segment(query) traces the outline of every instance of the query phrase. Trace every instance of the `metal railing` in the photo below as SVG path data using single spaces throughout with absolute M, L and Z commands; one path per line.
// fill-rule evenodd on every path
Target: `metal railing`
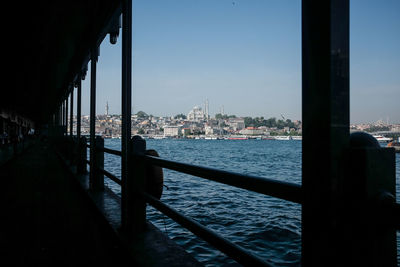
M 261 177 L 245 175 L 206 167 L 198 166 L 167 160 L 152 156 L 145 155 L 147 156 L 142 156 L 145 161 L 150 165 L 154 165 L 176 171 L 195 176 L 232 186 L 263 194 L 301 204 L 302 193 L 301 186 L 296 184 L 273 180 Z
M 191 175 L 209 180 L 243 189 L 279 198 L 297 203 L 301 203 L 301 199 L 302 193 L 300 185 L 284 182 L 271 180 L 266 178 L 246 175 L 201 166 L 197 166 L 159 158 L 157 157 L 145 155 L 143 150 L 142 153 L 131 154 L 132 161 L 140 161 L 147 165 L 152 165 L 161 167 Z M 180 213 L 154 197 L 143 191 L 142 196 L 143 200 L 184 227 L 233 259 L 242 264 L 255 264 L 258 266 L 271 266 L 268 262 L 254 255 L 243 248 L 235 244 L 197 222 Z M 114 182 L 122 186 L 122 180 L 104 169 L 104 162 L 101 163 L 97 162 L 96 167 L 96 172 L 101 175 L 105 176 Z M 97 152 L 107 153 L 118 156 L 122 156 L 122 152 L 108 148 L 96 145 Z M 85 158 L 84 162 L 90 166 L 90 161 Z M 91 146 L 85 143 L 85 149 Z
M 262 194 L 278 198 L 300 204 L 302 204 L 303 191 L 300 185 L 291 183 L 278 181 L 265 178 L 247 175 L 200 166 L 193 165 L 159 158 L 154 156 L 145 155 L 145 145 L 137 145 L 143 150 L 135 151 L 130 155 L 130 162 L 134 165 L 136 169 L 131 171 L 128 179 L 141 180 L 143 186 L 145 181 L 145 168 L 150 165 L 157 166 L 224 184 Z M 130 192 L 139 193 L 140 197 L 135 196 L 135 201 L 142 201 L 143 205 L 138 205 L 134 207 L 143 207 L 143 211 L 138 211 L 144 216 L 135 216 L 136 220 L 146 219 L 145 203 L 147 203 L 179 224 L 212 245 L 216 248 L 241 264 L 250 265 L 270 266 L 268 262 L 254 255 L 243 248 L 227 240 L 218 234 L 202 225 L 194 220 L 187 217 L 159 200 L 146 192 L 144 186 L 139 187 Z M 124 186 L 122 180 L 104 169 L 104 155 L 102 161 L 95 164 L 95 172 L 99 175 L 104 175 L 122 187 Z M 398 230 L 400 230 L 400 204 L 393 202 L 388 206 L 393 223 L 391 225 Z M 95 156 L 99 153 L 106 153 L 118 156 L 122 156 L 122 152 L 104 147 L 104 142 L 96 142 L 96 151 Z M 90 161 L 84 156 L 84 162 L 90 165 Z M 134 228 L 140 228 L 141 223 L 135 223 Z M 132 139 L 131 147 L 135 147 L 135 140 Z M 90 148 L 90 145 L 85 144 L 83 149 Z M 145 142 L 142 138 L 141 142 Z

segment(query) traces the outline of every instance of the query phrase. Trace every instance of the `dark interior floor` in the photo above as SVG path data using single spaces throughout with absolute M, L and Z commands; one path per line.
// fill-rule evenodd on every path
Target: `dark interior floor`
M 22 154 L 0 167 L 1 191 L 1 201 L 0 260 L 3 266 L 10 265 L 32 265 L 39 266 L 48 265 L 60 266 L 94 265 L 107 266 L 135 265 L 113 230 L 101 215 L 94 205 L 63 168 L 54 151 L 44 143 L 39 142 Z

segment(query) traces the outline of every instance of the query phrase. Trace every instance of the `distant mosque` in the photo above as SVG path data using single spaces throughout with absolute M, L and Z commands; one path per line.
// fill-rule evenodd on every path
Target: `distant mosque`
M 208 98 L 205 102 L 204 107 L 204 112 L 201 107 L 197 106 L 196 106 L 188 113 L 187 118 L 190 121 L 199 121 L 208 120 L 209 118 L 209 105 Z
M 196 106 L 190 111 L 189 112 L 187 118 L 190 121 L 201 121 L 205 119 L 205 116 L 203 111 L 201 107 L 197 106 Z

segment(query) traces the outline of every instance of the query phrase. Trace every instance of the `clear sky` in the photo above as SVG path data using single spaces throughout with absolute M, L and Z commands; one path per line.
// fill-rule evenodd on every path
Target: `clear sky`
M 293 120 L 301 119 L 301 1 L 296 0 L 134 0 L 133 8 L 133 113 L 142 110 L 150 114 L 161 116 L 187 113 L 196 105 L 204 106 L 205 99 L 209 100 L 210 115 L 220 112 L 222 105 L 226 114 L 242 116 L 286 117 Z M 350 2 L 350 56 L 351 122 L 371 122 L 381 119 L 400 123 L 400 0 L 355 0 Z M 98 68 L 97 114 L 104 114 L 106 101 L 110 102 L 110 114 L 121 114 L 121 40 L 115 45 L 110 44 L 107 37 L 101 46 Z M 83 84 L 83 114 L 89 114 L 89 90 L 90 72 Z

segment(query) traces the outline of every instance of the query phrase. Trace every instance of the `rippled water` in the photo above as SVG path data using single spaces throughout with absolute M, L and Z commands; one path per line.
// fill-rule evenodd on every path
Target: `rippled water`
M 169 170 L 164 170 L 165 184 L 169 189 L 164 188 L 162 201 L 170 206 L 218 233 L 229 240 L 247 249 L 253 253 L 278 265 L 287 266 L 296 266 L 300 265 L 301 245 L 301 205 L 255 193 Z M 165 139 L 163 140 L 147 140 L 147 148 L 157 150 L 162 158 L 174 160 L 181 162 L 210 167 L 300 184 L 301 180 L 301 141 L 249 140 L 199 140 Z M 208 266 L 235 265 L 235 262 L 165 216 L 149 206 L 147 216 L 157 227 L 183 247 L 200 261 Z M 105 158 L 105 169 L 120 177 L 120 158 L 106 153 Z M 396 154 L 397 200 L 399 200 L 400 155 Z M 120 139 L 106 139 L 105 146 L 114 149 L 120 149 Z M 120 192 L 119 186 L 105 178 L 110 187 L 118 193 Z M 400 239 L 398 234 L 398 242 L 400 248 Z

